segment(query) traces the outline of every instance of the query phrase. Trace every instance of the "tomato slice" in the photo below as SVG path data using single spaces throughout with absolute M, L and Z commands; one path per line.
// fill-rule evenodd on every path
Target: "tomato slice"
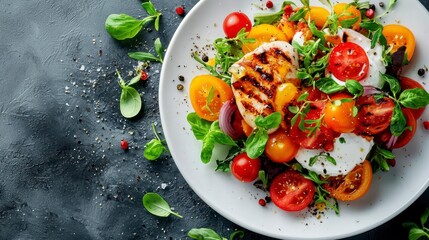
M 343 201 L 351 201 L 359 199 L 367 193 L 370 187 L 372 180 L 372 176 L 373 176 L 371 163 L 366 159 L 362 164 L 358 165 L 350 172 L 345 176 L 331 177 L 328 179 L 328 183 L 323 186 L 335 199 Z
M 402 76 L 399 76 L 399 82 L 402 90 L 417 88 L 425 89 L 424 88 L 419 82 L 418 82 L 410 78 Z M 413 115 L 416 120 L 420 118 L 422 115 L 426 107 L 422 107 L 424 108 L 414 109 L 409 109 L 409 111 L 411 111 Z
M 391 53 L 393 53 L 397 51 L 400 47 L 405 46 L 406 50 L 407 60 L 410 61 L 413 55 L 415 48 L 416 43 L 415 38 L 412 32 L 406 27 L 402 25 L 396 24 L 394 24 L 384 25 L 382 33 L 385 37 L 388 43 L 388 44 L 392 46 Z
M 191 103 L 197 115 L 202 118 L 209 121 L 214 121 L 218 119 L 220 110 L 223 104 L 227 101 L 233 98 L 233 94 L 231 89 L 229 85 L 222 80 L 216 77 L 209 75 L 200 75 L 195 77 L 192 81 L 190 85 L 190 91 L 189 91 Z
M 407 125 L 407 126 L 411 128 L 404 131 L 398 138 L 396 142 L 393 147 L 394 148 L 400 148 L 408 144 L 415 134 L 416 130 L 416 119 L 415 119 L 413 114 L 411 111 L 411 109 L 403 108 L 402 107 L 402 112 L 403 112 L 406 119 Z
M 376 100 L 373 95 L 361 96 L 363 97 L 358 98 L 356 104 L 359 110 L 358 115 L 358 124 L 355 131 L 358 133 L 370 134 L 371 135 L 377 134 L 388 128 L 393 114 L 394 106 L 394 101 L 387 97 L 385 97 Z
M 286 211 L 299 211 L 305 208 L 312 202 L 315 192 L 315 187 L 312 181 L 305 178 L 298 172 L 293 170 L 288 170 L 282 173 L 281 173 L 274 178 L 272 183 L 270 187 L 270 196 L 274 204 L 280 208 Z
M 256 42 L 243 44 L 242 49 L 244 53 L 248 53 L 252 51 L 262 44 L 266 42 L 269 42 L 277 40 L 287 41 L 287 36 L 278 28 L 272 25 L 268 24 L 262 24 L 255 26 L 252 28 L 247 36 L 247 38 L 252 38 L 256 40 L 254 41 Z
M 369 61 L 366 53 L 364 49 L 358 45 L 354 43 L 350 42 L 346 42 L 340 44 L 333 48 L 329 56 L 328 65 L 328 69 L 338 80 L 345 81 L 349 79 L 353 79 L 358 81 L 362 80 L 367 76 L 369 68 Z

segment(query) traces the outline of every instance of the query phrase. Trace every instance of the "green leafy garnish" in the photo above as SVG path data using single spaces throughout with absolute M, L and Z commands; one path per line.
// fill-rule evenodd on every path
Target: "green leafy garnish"
M 140 20 L 126 14 L 112 14 L 108 16 L 105 22 L 105 27 L 107 32 L 114 38 L 118 40 L 122 40 L 132 38 L 136 36 L 140 32 L 142 28 L 145 24 L 155 20 L 155 29 L 158 30 L 159 28 L 159 19 L 162 14 L 159 12 L 157 12 L 153 5 L 151 1 L 147 1 L 142 4 L 143 7 L 146 11 L 150 15 Z
M 169 205 L 159 194 L 151 192 L 149 192 L 144 195 L 142 199 L 143 206 L 152 214 L 159 217 L 167 217 L 171 214 L 177 217 L 182 218 L 182 216 L 181 215 L 177 213 L 172 211 Z
M 266 14 L 255 14 L 254 19 L 254 25 L 267 24 L 271 24 L 271 25 L 276 23 L 279 22 L 282 17 L 284 13 L 284 9 L 286 5 L 295 5 L 295 3 L 290 1 L 284 1 L 279 11 L 274 13 Z
M 426 239 L 426 238 L 429 239 L 429 229 L 426 225 L 429 215 L 429 208 L 425 208 L 424 212 L 423 213 L 420 218 L 420 226 L 415 223 L 411 222 L 406 222 L 402 224 L 403 227 L 409 229 L 408 239 L 411 240 L 415 240 L 422 239 L 422 237 Z
M 237 146 L 237 144 L 231 137 L 226 134 L 220 129 L 218 121 L 210 122 L 206 120 L 200 118 L 196 113 L 193 112 L 188 114 L 187 119 L 197 140 L 203 140 L 203 145 L 200 157 L 203 163 L 207 163 L 210 162 L 215 145 L 215 143 L 231 146 Z
M 144 156 L 146 159 L 151 160 L 155 160 L 159 158 L 164 151 L 168 152 L 169 151 L 167 146 L 165 140 L 161 140 L 156 131 L 154 123 L 152 123 L 152 129 L 155 136 L 155 138 L 153 139 L 145 145 Z
M 157 56 L 147 52 L 132 52 L 128 53 L 128 55 L 129 57 L 139 61 L 162 62 L 161 63 L 163 62 L 163 49 L 162 44 L 159 37 L 154 42 L 154 47 L 157 54 Z
M 378 146 L 374 146 L 369 154 L 369 159 L 373 168 L 373 172 L 376 172 L 380 170 L 386 172 L 390 170 L 389 164 L 388 161 L 394 159 L 395 159 L 395 155 L 390 151 L 386 149 L 384 149 Z
M 304 174 L 302 173 L 304 177 L 312 181 L 316 184 L 316 191 L 314 197 L 314 203 L 317 204 L 323 204 L 333 210 L 337 214 L 339 214 L 339 207 L 337 202 L 334 198 L 335 203 L 333 203 L 328 200 L 330 193 L 324 189 L 323 185 L 327 183 L 329 183 L 325 180 L 320 179 L 319 175 L 316 173 L 312 171 L 308 171 L 308 174 Z
M 130 80 L 128 84 L 124 81 L 120 74 L 118 70 L 116 70 L 117 75 L 119 79 L 119 84 L 122 90 L 120 100 L 120 111 L 122 115 L 126 118 L 131 118 L 137 116 L 140 111 L 142 107 L 142 102 L 141 97 L 138 91 L 130 85 L 136 83 L 140 79 L 141 73 L 140 71 L 137 75 L 137 76 Z
M 264 171 L 266 170 L 260 170 L 258 174 L 258 176 L 262 183 L 262 187 L 265 189 L 267 188 L 268 184 L 268 176 L 266 172 Z
M 281 115 L 279 112 L 275 112 L 265 117 L 257 116 L 255 120 L 256 128 L 247 139 L 245 143 L 245 150 L 248 156 L 253 159 L 257 158 L 264 152 L 265 146 L 268 140 L 268 130 L 273 128 L 277 128 L 280 124 L 281 120 Z
M 228 239 L 223 237 L 213 230 L 208 228 L 193 228 L 188 232 L 188 236 L 193 239 L 200 240 L 228 240 Z M 244 232 L 242 231 L 235 231 L 229 236 L 229 240 L 239 239 L 243 239 L 244 237 Z
M 335 165 L 337 164 L 335 159 L 328 154 L 330 153 L 321 153 L 319 154 L 314 156 L 309 159 L 309 166 L 313 166 L 318 160 L 324 159 L 329 162 Z

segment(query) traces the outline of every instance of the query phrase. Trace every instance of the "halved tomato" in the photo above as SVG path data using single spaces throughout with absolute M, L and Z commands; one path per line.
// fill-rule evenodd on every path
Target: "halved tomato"
M 233 98 L 233 94 L 230 86 L 222 80 L 216 77 L 209 75 L 198 75 L 191 81 L 189 93 L 192 106 L 198 116 L 206 120 L 210 121 L 214 121 L 218 119 L 220 110 L 223 104 L 227 101 Z
M 268 24 L 262 24 L 255 26 L 252 28 L 247 36 L 247 38 L 254 38 L 256 41 L 253 43 L 249 43 L 243 44 L 242 49 L 244 53 L 247 53 L 252 51 L 262 44 L 266 42 L 269 42 L 277 40 L 287 41 L 287 36 L 278 28 L 272 25 Z
M 272 183 L 270 187 L 270 196 L 274 204 L 280 208 L 286 211 L 299 211 L 307 207 L 311 202 L 314 196 L 315 192 L 315 187 L 312 181 L 303 177 L 299 172 L 292 170 L 288 170 L 282 173 L 281 173 L 274 178 Z
M 371 163 L 366 159 L 362 164 L 358 165 L 350 172 L 345 176 L 331 177 L 328 179 L 328 183 L 324 185 L 324 188 L 330 193 L 332 197 L 338 200 L 345 201 L 351 201 L 359 199 L 367 193 L 370 187 L 372 180 L 373 173 Z
M 415 48 L 416 43 L 415 38 L 412 32 L 406 27 L 402 25 L 396 24 L 394 24 L 384 25 L 382 33 L 385 37 L 388 43 L 388 44 L 392 46 L 391 53 L 393 53 L 397 51 L 399 47 L 405 46 L 406 50 L 407 60 L 410 61 L 413 55 Z
M 416 131 L 416 121 L 414 117 L 412 112 L 410 110 L 412 109 L 402 108 L 402 113 L 403 111 L 407 124 L 407 125 L 410 129 L 405 130 L 398 138 L 396 142 L 393 147 L 394 148 L 400 148 L 408 144 L 413 137 Z
M 387 97 L 384 97 L 380 99 L 375 99 L 374 95 L 366 95 L 368 96 L 363 96 L 357 99 L 356 104 L 359 110 L 358 115 L 358 124 L 355 131 L 358 133 L 363 133 L 372 135 L 377 134 L 388 128 L 393 114 L 394 104 L 393 100 Z

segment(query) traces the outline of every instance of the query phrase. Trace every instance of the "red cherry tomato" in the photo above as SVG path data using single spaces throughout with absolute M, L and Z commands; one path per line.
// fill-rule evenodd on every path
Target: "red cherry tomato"
M 402 111 L 404 114 L 406 119 L 407 125 L 407 126 L 411 128 L 404 131 L 398 138 L 393 148 L 400 148 L 408 144 L 413 137 L 416 131 L 416 121 L 412 112 L 411 109 L 403 108 Z
M 252 23 L 246 14 L 245 14 L 241 12 L 232 12 L 226 16 L 223 22 L 223 28 L 225 35 L 229 38 L 235 38 L 240 30 L 244 28 L 246 29 L 246 33 L 250 31 L 252 27 Z
M 234 157 L 234 158 L 231 165 L 231 171 L 233 175 L 234 176 L 239 180 L 243 182 L 251 182 L 255 180 L 258 176 L 261 166 L 261 162 L 259 158 L 255 159 L 250 159 L 252 158 L 248 157 L 247 153 L 241 153 Z
M 298 172 L 293 170 L 288 170 L 282 173 L 281 173 L 274 178 L 272 183 L 270 187 L 270 196 L 274 204 L 280 208 L 286 211 L 299 211 L 303 209 L 308 206 L 311 202 L 314 196 L 315 192 L 315 187 L 312 181 L 305 178 Z
M 417 88 L 425 89 L 424 88 L 419 82 L 418 82 L 414 80 L 407 77 L 401 76 L 399 78 L 399 82 L 402 90 Z M 425 109 L 425 107 L 417 109 L 409 109 L 412 113 L 413 114 L 415 119 L 419 119 L 422 115 Z
M 334 47 L 329 57 L 328 64 L 328 69 L 334 76 L 340 80 L 344 81 L 349 79 L 353 79 L 359 81 L 363 79 L 367 76 L 369 68 L 369 61 L 366 53 L 364 49 L 358 45 L 354 43 L 350 42 L 346 42 L 338 45 Z
M 376 100 L 373 95 L 361 96 L 363 97 L 358 98 L 356 104 L 359 110 L 358 115 L 358 124 L 355 131 L 359 133 L 363 133 L 372 135 L 377 134 L 388 128 L 393 114 L 394 104 L 393 100 L 387 97 L 385 97 Z

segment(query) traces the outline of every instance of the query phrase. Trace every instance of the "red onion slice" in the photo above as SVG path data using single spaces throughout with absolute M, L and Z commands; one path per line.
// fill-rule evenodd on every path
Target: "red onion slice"
M 235 103 L 234 98 L 230 100 L 226 101 L 223 105 L 220 110 L 219 119 L 219 126 L 221 130 L 235 140 L 239 139 L 243 134 L 243 128 L 239 127 L 234 127 L 234 123 L 238 121 L 237 117 L 241 117 L 237 106 Z M 240 121 L 240 126 L 241 126 L 241 119 Z
M 393 148 L 396 143 L 398 139 L 398 136 L 396 136 L 392 135 L 386 145 L 387 148 L 389 149 L 393 149 Z
M 373 86 L 364 86 L 363 89 L 364 87 L 364 91 L 363 96 L 371 95 L 376 94 L 378 94 L 382 92 L 377 88 Z

